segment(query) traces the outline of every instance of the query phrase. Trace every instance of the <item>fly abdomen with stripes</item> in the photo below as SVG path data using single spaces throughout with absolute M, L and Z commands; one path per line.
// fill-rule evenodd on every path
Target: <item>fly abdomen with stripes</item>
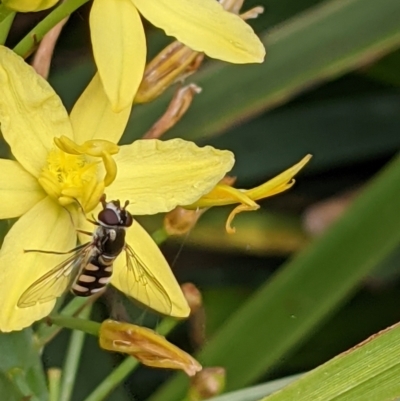
M 99 225 L 93 236 L 93 247 L 92 254 L 88 262 L 82 269 L 76 278 L 71 288 L 71 292 L 75 295 L 84 297 L 92 295 L 102 290 L 109 282 L 111 278 L 113 268 L 113 264 L 115 260 L 123 250 L 125 246 L 125 228 L 107 225 L 107 219 L 100 215 L 99 220 Z M 103 222 L 100 218 L 103 217 Z

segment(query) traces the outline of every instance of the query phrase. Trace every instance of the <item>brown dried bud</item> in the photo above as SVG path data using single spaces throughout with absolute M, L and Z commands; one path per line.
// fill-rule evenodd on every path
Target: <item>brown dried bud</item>
M 100 347 L 107 350 L 117 352 L 126 353 L 134 357 L 145 365 L 153 367 L 183 370 L 189 376 L 193 376 L 203 368 L 194 358 L 171 343 L 151 329 L 127 323 L 110 320 L 106 320 L 101 324 L 99 336 Z
M 143 139 L 158 139 L 178 122 L 186 112 L 190 106 L 195 95 L 201 92 L 201 88 L 194 84 L 190 84 L 177 90 L 166 111 L 146 133 L 143 137 Z
M 225 383 L 226 373 L 224 368 L 220 367 L 213 367 L 211 368 L 207 368 L 202 371 L 195 376 L 191 381 L 191 385 L 188 394 L 188 399 L 191 401 L 199 401 L 208 399 L 222 393 L 225 387 Z
M 136 95 L 134 103 L 144 103 L 152 101 L 158 97 L 170 86 L 179 80 L 182 80 L 193 73 L 199 68 L 205 54 L 194 51 L 176 40 L 164 49 L 146 66 L 143 79 Z
M 202 301 L 202 297 L 201 293 L 197 287 L 192 283 L 184 283 L 181 287 L 182 290 L 191 310 L 191 314 L 193 314 L 197 312 L 202 306 L 203 305 Z

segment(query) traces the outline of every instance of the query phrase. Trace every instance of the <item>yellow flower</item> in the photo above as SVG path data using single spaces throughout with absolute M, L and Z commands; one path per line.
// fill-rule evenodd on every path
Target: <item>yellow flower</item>
M 90 15 L 90 25 L 93 50 L 96 63 L 105 91 L 111 102 L 114 111 L 119 111 L 131 105 L 143 76 L 146 59 L 146 47 L 145 34 L 139 13 L 150 22 L 192 49 L 206 54 L 211 57 L 234 63 L 245 63 L 262 62 L 265 55 L 265 50 L 261 42 L 250 27 L 239 16 L 224 10 L 221 4 L 213 0 L 94 0 Z
M 133 215 L 151 214 L 168 211 L 180 204 L 191 204 L 204 194 L 209 192 L 234 164 L 232 152 L 217 150 L 211 147 L 198 148 L 195 144 L 178 139 L 163 142 L 156 140 L 140 140 L 128 145 L 117 147 L 129 116 L 129 109 L 117 114 L 112 111 L 97 74 L 75 105 L 69 117 L 58 97 L 49 84 L 18 56 L 7 48 L 0 46 L 0 121 L 2 134 L 16 160 L 0 159 L 1 219 L 20 217 L 7 234 L 0 252 L 0 288 L 1 298 L 0 331 L 18 330 L 47 315 L 54 308 L 55 300 L 24 308 L 17 307 L 19 296 L 32 284 L 64 259 L 58 255 L 23 251 L 29 249 L 65 251 L 75 247 L 77 239 L 76 229 L 85 226 L 85 217 L 73 200 L 78 199 L 87 214 L 95 207 L 106 187 L 108 199 L 130 200 L 129 210 Z M 127 230 L 127 241 L 152 272 L 170 299 L 170 306 L 151 294 L 151 285 L 148 293 L 139 291 L 137 286 L 127 282 L 124 254 L 116 259 L 111 283 L 117 288 L 161 313 L 184 318 L 189 314 L 189 307 L 166 261 L 149 235 L 136 223 Z M 53 288 L 54 297 L 60 296 L 60 289 Z
M 2 0 L 3 4 L 10 9 L 21 12 L 32 12 L 44 10 L 49 8 L 55 5 L 59 0 Z
M 126 353 L 134 357 L 147 366 L 162 368 L 183 370 L 189 376 L 194 376 L 197 372 L 201 371 L 202 367 L 194 358 L 171 343 L 151 329 L 127 323 L 123 323 L 112 320 L 105 320 L 101 325 L 99 335 L 99 339 L 100 347 L 107 350 L 117 352 Z
M 308 163 L 312 156 L 307 154 L 301 161 L 270 180 L 259 186 L 249 190 L 237 189 L 222 183 L 217 184 L 210 193 L 202 196 L 199 200 L 188 206 L 184 206 L 185 209 L 194 210 L 208 208 L 215 206 L 219 206 L 235 204 L 239 203 L 230 214 L 226 223 L 226 229 L 228 233 L 234 233 L 235 229 L 231 225 L 234 218 L 238 213 L 245 211 L 253 211 L 259 209 L 259 205 L 255 201 L 276 195 L 292 187 L 296 181 L 292 178 Z

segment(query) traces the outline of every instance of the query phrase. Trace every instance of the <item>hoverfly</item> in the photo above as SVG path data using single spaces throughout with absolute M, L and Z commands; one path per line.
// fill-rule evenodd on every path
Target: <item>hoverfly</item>
M 119 200 L 107 202 L 104 196 L 101 201 L 103 209 L 99 212 L 97 221 L 88 220 L 97 227 L 93 233 L 81 232 L 92 235 L 92 240 L 85 244 L 80 245 L 68 253 L 74 253 L 70 257 L 57 265 L 27 288 L 19 298 L 18 307 L 24 308 L 33 306 L 37 303 L 43 303 L 53 300 L 61 295 L 69 288 L 74 295 L 86 297 L 102 290 L 109 282 L 113 273 L 113 265 L 118 256 L 124 251 L 126 263 L 122 273 L 124 276 L 118 279 L 120 289 L 140 302 L 159 312 L 183 317 L 188 314 L 186 310 L 173 312 L 173 305 L 180 301 L 178 297 L 175 301 L 165 292 L 164 285 L 155 276 L 150 269 L 149 265 L 159 268 L 160 263 L 167 263 L 163 258 L 156 245 L 147 241 L 152 241 L 146 232 L 136 223 L 136 232 L 145 243 L 145 252 L 140 255 L 125 241 L 127 231 L 135 222 L 132 216 L 126 208 L 130 204 L 127 200 L 122 208 Z M 168 269 L 162 272 L 161 280 L 165 283 L 176 283 L 172 273 Z M 35 252 L 54 253 L 58 252 L 32 250 Z

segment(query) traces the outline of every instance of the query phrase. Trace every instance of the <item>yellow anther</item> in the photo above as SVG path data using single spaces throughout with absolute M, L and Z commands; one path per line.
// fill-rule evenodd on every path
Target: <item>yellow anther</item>
M 61 136 L 60 138 L 54 138 L 54 141 L 58 148 L 62 150 L 67 153 L 77 155 L 86 155 L 94 157 L 102 157 L 103 153 L 107 153 L 111 155 L 117 154 L 119 151 L 119 147 L 115 144 L 106 140 L 101 140 L 99 139 L 86 141 L 81 145 L 76 144 L 73 140 L 70 139 L 65 136 Z
M 79 148 L 82 149 L 82 153 L 94 157 L 103 157 L 104 152 L 110 155 L 118 154 L 119 150 L 119 146 L 115 144 L 106 140 L 90 140 L 83 143 Z
M 106 172 L 106 174 L 104 178 L 104 183 L 106 187 L 110 185 L 115 179 L 117 175 L 117 165 L 114 159 L 112 158 L 110 154 L 104 152 L 101 157 L 103 161 Z
M 78 145 L 73 141 L 67 137 L 66 136 L 62 136 L 59 138 L 55 137 L 54 140 L 55 143 L 58 148 L 66 153 L 75 155 L 79 155 L 83 153 L 80 150 L 80 146 Z

